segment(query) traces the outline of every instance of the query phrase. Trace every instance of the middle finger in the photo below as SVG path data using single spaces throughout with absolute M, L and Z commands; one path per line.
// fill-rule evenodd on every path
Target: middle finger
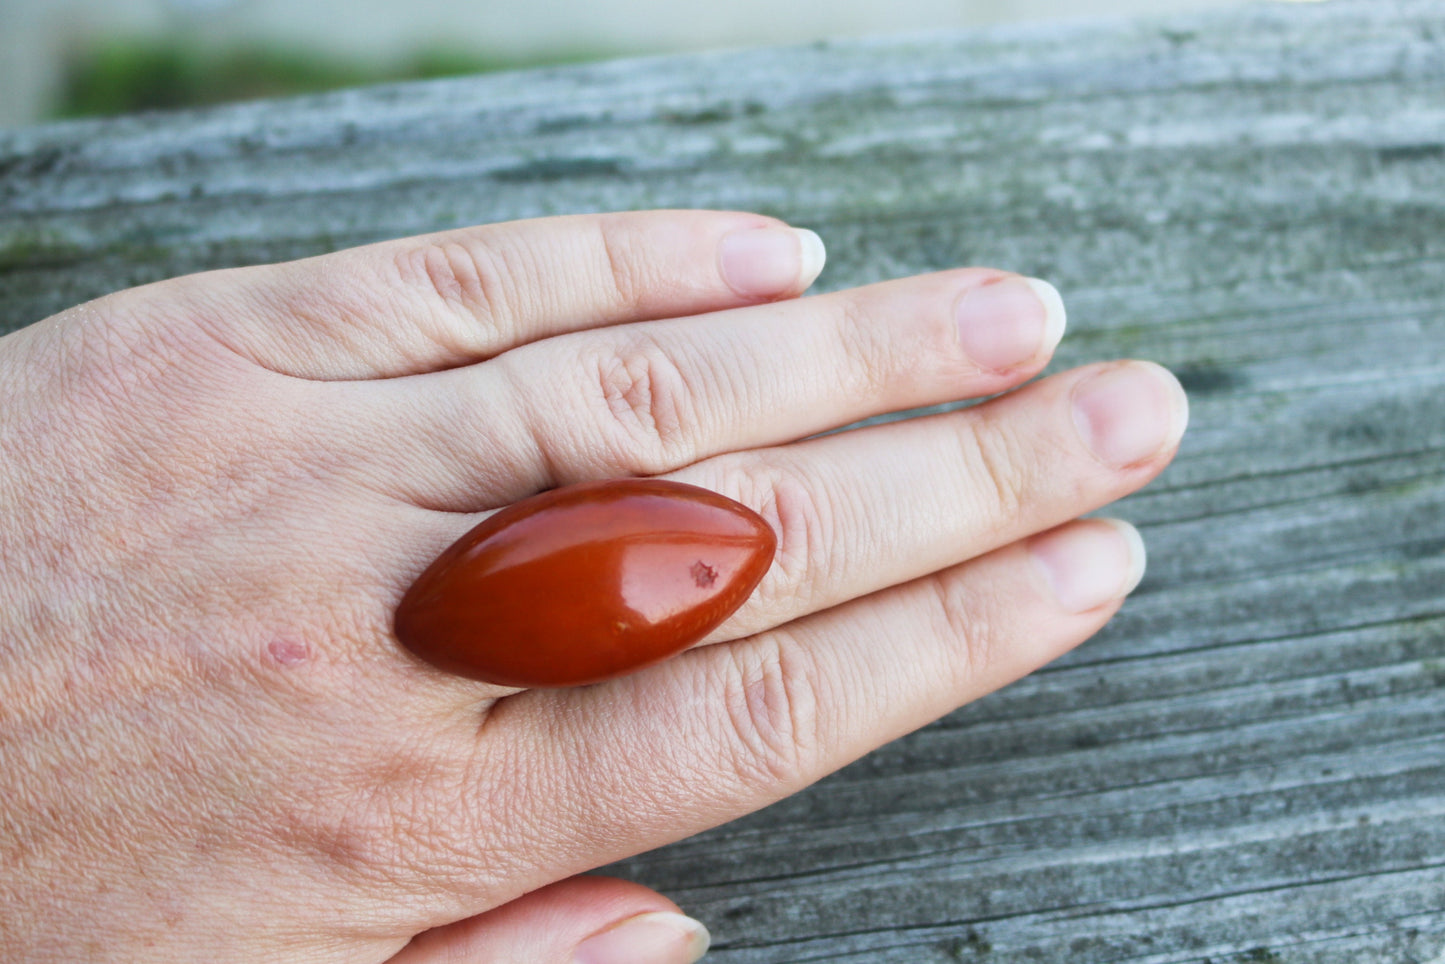
M 355 393 L 349 408 L 368 470 L 387 493 L 426 507 L 465 511 L 497 507 L 557 485 L 600 478 L 661 474 L 720 453 L 783 443 L 881 413 L 1001 392 L 1033 376 L 1046 364 L 1064 331 L 1064 310 L 1057 292 L 1044 282 L 992 270 L 967 268 L 789 302 L 575 333 L 523 346 L 476 366 L 338 388 Z
M 792 444 L 718 456 L 690 466 L 667 477 L 719 492 L 761 513 L 778 535 L 777 551 L 769 570 L 743 607 L 701 642 L 721 643 L 750 636 L 859 597 L 944 569 L 1090 512 L 1143 486 L 1169 463 L 1187 422 L 1187 399 L 1174 376 L 1148 362 L 1115 362 L 1088 366 L 1052 376 L 974 408 L 826 436 Z M 481 514 L 446 514 L 419 555 L 438 553 L 482 518 Z M 476 683 L 458 679 L 459 691 L 467 701 L 477 698 Z

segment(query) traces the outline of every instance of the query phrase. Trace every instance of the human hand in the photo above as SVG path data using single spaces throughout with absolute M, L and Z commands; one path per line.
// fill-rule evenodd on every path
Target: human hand
M 511 223 L 383 244 L 290 264 L 195 275 L 112 295 L 0 339 L 0 941 L 17 961 L 528 962 L 691 961 L 701 940 L 667 899 L 631 883 L 572 875 L 750 812 L 1056 657 L 1102 627 L 1143 572 L 1138 538 L 1123 523 L 1072 520 L 1145 484 L 1170 460 L 1187 412 L 1179 385 L 1155 365 L 1113 362 L 1055 375 L 970 410 L 797 441 L 874 414 L 1006 391 L 1040 371 L 1063 330 L 1052 290 L 995 270 L 958 270 L 798 300 L 822 264 L 807 238 L 754 214 L 654 212 Z M 399 597 L 434 556 L 489 512 L 553 485 L 656 474 L 717 490 L 761 512 L 780 537 L 775 563 L 752 599 L 699 648 L 620 680 L 571 690 L 510 690 L 443 675 L 397 646 L 390 624 Z

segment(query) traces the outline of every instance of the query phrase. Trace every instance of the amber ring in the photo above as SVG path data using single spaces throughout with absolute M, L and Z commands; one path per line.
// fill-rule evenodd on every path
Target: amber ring
M 496 512 L 452 544 L 421 575 L 402 598 L 395 615 L 396 638 L 412 653 L 441 670 L 469 678 L 517 688 L 581 686 L 629 673 L 693 646 L 727 619 L 751 595 L 772 563 L 777 539 L 769 524 L 750 508 L 707 489 L 659 479 L 624 479 L 578 484 L 547 491 Z

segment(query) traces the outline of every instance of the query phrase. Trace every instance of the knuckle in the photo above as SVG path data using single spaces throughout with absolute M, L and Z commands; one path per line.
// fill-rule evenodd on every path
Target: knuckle
M 123 309 L 117 310 L 100 302 L 73 309 L 69 316 L 68 337 L 59 341 L 62 369 L 73 373 L 76 386 L 94 389 L 122 389 L 126 393 L 154 379 L 166 365 L 166 354 L 153 338 L 145 336 L 136 320 Z
M 390 746 L 390 756 L 341 762 L 334 777 L 359 789 L 342 800 L 325 795 L 295 796 L 272 808 L 265 826 L 288 850 L 303 852 L 338 876 L 389 887 L 399 898 L 439 892 L 474 893 L 487 879 L 479 870 L 475 853 L 490 842 L 487 828 L 480 826 L 472 801 L 473 785 L 462 780 L 460 767 L 411 742 Z
M 653 474 L 690 460 L 693 397 L 682 370 L 657 343 L 643 339 L 595 360 L 597 399 L 611 461 L 638 473 Z
M 137 412 L 166 412 L 168 423 L 176 418 L 175 402 L 199 391 L 212 398 L 219 392 L 218 380 L 208 377 L 197 362 L 204 340 L 192 337 L 194 329 L 163 313 L 144 313 L 127 292 L 77 307 L 63 314 L 64 332 L 44 340 L 52 354 L 45 369 L 74 405 L 77 417 L 111 425 L 111 430 L 127 434 L 137 430 Z M 184 292 L 183 286 L 173 282 L 164 283 Z M 206 362 L 214 367 L 220 360 L 207 357 Z
M 386 817 L 386 805 L 374 788 L 364 785 L 360 791 L 341 800 L 330 800 L 325 795 L 293 793 L 278 796 L 252 818 L 256 825 L 249 829 L 263 849 L 278 848 L 284 852 L 302 854 L 339 876 L 355 879 L 371 878 L 382 873 L 392 885 L 389 871 L 401 857 L 402 848 L 395 830 Z
M 744 646 L 728 647 L 721 665 L 725 677 L 721 689 L 733 770 L 746 784 L 764 787 L 794 784 L 810 775 L 818 752 L 819 725 L 817 665 L 804 647 L 785 633 L 776 632 Z
M 772 527 L 778 539 L 773 564 L 754 596 L 756 611 L 763 620 L 776 621 L 775 617 L 787 614 L 788 618 L 812 607 L 813 600 L 826 589 L 822 581 L 833 570 L 826 562 L 839 542 L 840 527 L 834 514 L 839 501 L 825 496 L 822 482 L 802 476 L 797 468 L 758 461 L 739 463 L 723 481 L 722 489 L 760 514 Z
M 388 810 L 397 849 L 390 866 L 402 869 L 408 881 L 424 892 L 442 891 L 474 899 L 498 882 L 497 877 L 516 871 L 499 855 L 490 865 L 482 865 L 476 857 L 479 852 L 500 855 L 506 853 L 497 827 L 483 817 L 500 811 L 487 808 L 494 805 L 495 781 L 480 779 L 462 780 L 457 767 L 438 765 L 431 774 L 405 776 L 424 791 L 404 795 L 401 803 L 392 803 Z
M 934 609 L 938 623 L 936 631 L 946 644 L 938 649 L 943 659 L 942 671 L 953 689 L 965 688 L 969 680 L 976 678 L 994 659 L 990 621 L 987 611 L 962 580 L 947 573 L 939 573 L 930 577 L 927 584 L 933 592 Z
M 838 330 L 841 334 L 843 356 L 849 361 L 856 391 L 866 398 L 883 397 L 895 381 L 902 366 L 899 355 L 901 340 L 893 326 L 880 326 L 871 294 L 862 292 L 854 292 L 844 296 L 839 306 Z M 886 328 L 888 337 L 880 337 L 879 332 Z
M 494 342 L 517 312 L 516 301 L 524 289 L 517 285 L 515 275 L 498 252 L 479 242 L 468 244 L 450 237 L 402 247 L 394 257 L 395 268 L 404 290 L 419 291 L 424 299 L 441 307 L 445 318 L 459 323 L 433 336 L 450 347 L 473 348 L 476 341 Z
M 943 308 L 949 303 L 931 288 L 914 291 L 891 285 L 878 289 L 862 289 L 843 295 L 837 309 L 839 338 L 858 391 L 875 398 L 891 398 L 921 377 L 958 379 L 973 374 L 976 370 L 961 353 L 957 331 L 951 312 Z M 906 319 L 906 324 L 895 323 L 900 314 Z M 941 283 L 935 279 L 929 285 L 936 287 Z
M 972 418 L 964 418 L 959 434 L 963 463 L 969 476 L 976 484 L 969 487 L 981 502 L 982 518 L 994 529 L 1005 528 L 1022 513 L 1026 506 L 1030 487 L 1029 469 L 1031 462 L 1027 453 L 1020 450 L 1010 433 Z
M 634 312 L 640 309 L 654 280 L 648 277 L 643 266 L 648 263 L 646 259 L 638 259 L 632 256 L 633 244 L 628 236 L 625 219 L 605 216 L 597 221 L 599 244 L 605 259 L 615 300 L 620 308 Z

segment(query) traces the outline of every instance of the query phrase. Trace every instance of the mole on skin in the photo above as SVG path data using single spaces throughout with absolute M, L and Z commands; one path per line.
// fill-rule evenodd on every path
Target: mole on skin
M 306 643 L 292 639 L 278 637 L 271 640 L 267 647 L 267 651 L 272 660 L 276 663 L 286 667 L 294 667 L 306 662 L 309 658 L 309 650 Z

